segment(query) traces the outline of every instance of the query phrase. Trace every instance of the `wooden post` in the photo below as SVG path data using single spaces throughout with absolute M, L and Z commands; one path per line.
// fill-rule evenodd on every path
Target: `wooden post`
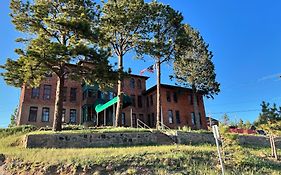
M 99 113 L 97 111 L 97 124 L 96 124 L 98 128 L 99 122 L 99 114 L 98 116 Z
M 133 113 L 133 109 L 131 107 L 131 128 L 133 128 L 133 119 L 132 115 Z
M 112 114 L 113 118 L 113 126 L 116 127 L 115 122 L 116 117 L 115 114 L 116 116 L 115 111 L 115 105 L 113 105 L 113 116 Z
M 106 126 L 106 108 L 104 111 L 104 126 Z

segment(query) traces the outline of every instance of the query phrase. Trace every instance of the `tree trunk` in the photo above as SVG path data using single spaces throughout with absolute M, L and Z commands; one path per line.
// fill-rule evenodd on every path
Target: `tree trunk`
M 197 100 L 198 102 L 196 91 L 196 89 L 194 85 L 192 85 L 192 90 L 193 102 L 194 112 L 196 125 L 196 129 L 201 129 L 201 125 L 200 122 L 201 124 L 200 120 L 201 120 L 200 118 L 198 105 Z
M 62 75 L 58 76 L 57 81 L 56 93 L 55 102 L 54 120 L 53 125 L 53 131 L 61 131 L 62 129 L 62 119 L 63 101 L 63 95 L 64 81 L 64 77 L 65 76 Z
M 123 102 L 122 85 L 121 74 L 123 70 L 123 57 L 124 56 L 120 55 L 118 57 L 118 85 L 117 94 L 118 98 L 116 110 L 115 125 L 115 127 L 118 127 L 119 125 L 119 118 L 121 118 Z
M 156 120 L 156 129 L 159 129 L 160 128 L 160 124 L 161 110 L 161 94 L 160 90 L 161 82 L 161 69 L 160 64 L 161 66 L 160 59 L 161 58 L 158 58 L 156 63 L 157 75 L 157 101 L 156 99 L 157 105 Z

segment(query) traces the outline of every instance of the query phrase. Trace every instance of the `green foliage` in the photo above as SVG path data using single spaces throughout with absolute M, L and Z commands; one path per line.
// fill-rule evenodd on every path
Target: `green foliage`
M 124 174 L 128 173 L 143 174 L 169 174 L 173 175 L 180 174 L 196 174 L 200 175 L 207 174 L 219 174 L 220 170 L 217 166 L 217 161 L 215 147 L 208 145 L 189 146 L 185 145 L 145 146 L 129 147 L 107 148 L 68 149 L 26 149 L 19 145 L 15 145 L 16 142 L 24 136 L 22 135 L 17 135 L 4 138 L 0 138 L 0 152 L 4 154 L 11 162 L 8 166 L 12 168 L 9 170 L 15 173 L 26 170 L 25 168 L 30 167 L 29 173 L 34 173 L 39 170 L 45 170 L 49 167 L 54 167 L 62 171 L 79 169 L 86 174 L 94 174 L 91 170 L 95 171 L 99 170 L 101 174 Z M 254 149 L 242 148 L 250 151 L 252 155 L 249 159 L 245 159 L 245 164 L 241 166 L 230 165 L 227 170 L 226 175 L 235 174 L 277 174 L 281 171 L 280 162 L 276 162 L 260 157 L 260 153 L 262 152 L 266 154 L 271 151 L 268 149 Z
M 274 103 L 271 107 L 270 103 L 266 103 L 264 100 L 261 105 L 261 113 L 260 113 L 258 118 L 254 123 L 255 126 L 258 126 L 263 124 L 274 123 L 280 121 L 281 121 L 281 107 L 278 108 L 276 104 Z
M 240 129 L 244 128 L 244 124 L 242 119 L 240 119 L 237 126 L 239 127 L 237 128 L 242 128 Z
M 99 31 L 100 12 L 99 5 L 90 0 L 80 1 L 71 0 L 69 1 L 60 1 L 32 0 L 28 1 L 18 0 L 11 0 L 10 6 L 12 21 L 18 31 L 23 32 L 27 38 L 18 38 L 17 41 L 22 43 L 24 47 L 14 50 L 18 55 L 18 60 L 8 59 L 5 65 L 0 67 L 7 71 L 1 74 L 8 85 L 19 87 L 25 85 L 33 87 L 39 86 L 46 74 L 55 74 L 58 78 L 59 90 L 56 91 L 56 98 L 57 102 L 55 107 L 54 130 L 61 130 L 61 120 L 63 100 L 63 88 L 66 74 L 69 78 L 84 79 L 90 82 L 95 82 L 101 85 L 106 85 L 114 79 L 112 71 L 108 61 L 109 54 L 107 49 L 102 48 L 98 44 L 100 34 Z M 91 62 L 91 66 L 84 66 L 81 61 Z
M 18 108 L 17 108 L 13 111 L 15 112 L 11 115 L 10 120 L 10 125 L 9 123 L 8 127 L 15 127 L 16 125 L 16 120 L 18 112 Z
M 215 68 L 212 60 L 213 54 L 209 51 L 208 46 L 205 42 L 203 38 L 198 31 L 186 24 L 183 24 L 181 30 L 181 31 L 177 37 L 176 54 L 176 58 L 174 64 L 174 76 L 171 77 L 174 78 L 182 85 L 191 87 L 193 90 L 201 92 L 205 96 L 213 98 L 213 96 L 219 93 L 220 89 L 219 87 L 220 85 L 216 80 Z
M 2 137 L 6 137 L 11 135 L 22 134 L 29 133 L 29 132 L 37 130 L 38 129 L 34 126 L 30 125 L 22 125 L 20 126 L 16 126 L 4 129 L 0 128 L 0 138 Z
M 225 125 L 229 125 L 230 123 L 230 119 L 228 115 L 226 114 L 225 113 L 222 117 L 222 124 Z
M 146 18 L 148 22 L 146 28 L 147 31 L 146 36 L 141 42 L 138 48 L 139 53 L 147 54 L 153 58 L 157 60 L 162 59 L 162 62 L 170 60 L 174 58 L 175 54 L 175 41 L 182 22 L 183 18 L 182 14 L 172 8 L 168 5 L 164 5 L 164 4 L 154 1 L 148 4 L 148 12 Z
M 239 145 L 238 135 L 236 134 L 232 134 L 228 132 L 230 127 L 222 124 L 219 128 L 221 136 L 222 147 L 223 153 L 224 162 L 226 166 L 227 167 L 236 166 L 240 167 L 244 165 L 251 156 L 249 152 L 249 151 L 246 150 L 242 148 L 243 147 Z

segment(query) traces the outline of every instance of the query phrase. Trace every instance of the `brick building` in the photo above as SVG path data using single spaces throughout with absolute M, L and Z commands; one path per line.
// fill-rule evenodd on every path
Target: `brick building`
M 116 88 L 109 89 L 106 91 L 100 91 L 97 86 L 92 86 L 76 81 L 66 79 L 64 91 L 63 123 L 74 124 L 79 124 L 88 123 L 97 126 L 112 126 L 115 120 L 116 100 Z M 156 85 L 146 90 L 146 81 L 149 77 L 136 75 L 132 75 L 124 80 L 122 84 L 124 95 L 124 100 L 122 114 L 120 121 L 121 126 L 131 126 L 136 127 L 138 119 L 142 121 L 151 127 L 155 127 L 156 123 Z M 17 125 L 27 124 L 34 125 L 39 127 L 52 126 L 53 121 L 55 98 L 56 84 L 57 76 L 49 76 L 41 84 L 38 88 L 30 88 L 26 86 L 22 87 L 21 91 L 19 109 L 19 114 L 17 120 Z M 161 121 L 163 120 L 164 124 L 171 128 L 176 128 L 186 126 L 195 127 L 195 118 L 193 110 L 193 103 L 191 89 L 168 85 L 161 84 L 161 96 L 162 104 Z M 197 94 L 201 127 L 203 129 L 207 128 L 204 105 L 203 99 L 201 94 Z

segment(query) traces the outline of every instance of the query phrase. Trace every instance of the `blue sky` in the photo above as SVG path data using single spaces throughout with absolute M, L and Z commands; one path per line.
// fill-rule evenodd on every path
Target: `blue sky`
M 218 119 L 226 112 L 234 122 L 240 119 L 252 121 L 256 119 L 260 111 L 260 104 L 262 100 L 281 105 L 281 79 L 277 77 L 281 74 L 281 0 L 237 0 L 233 1 L 217 0 L 208 1 L 204 0 L 159 0 L 162 2 L 170 5 L 177 10 L 181 11 L 185 18 L 184 22 L 188 23 L 200 31 L 202 35 L 210 47 L 214 54 L 213 60 L 216 67 L 217 79 L 221 84 L 221 93 L 212 100 L 205 99 L 206 113 Z M 17 46 L 14 40 L 21 34 L 14 30 L 9 14 L 9 1 L 1 1 L 0 4 L 1 9 L 0 14 L 1 25 L 0 30 L 0 64 L 4 64 L 7 57 L 16 58 L 14 50 Z M 0 81 L 0 127 L 5 127 L 9 122 L 10 115 L 18 104 L 19 100 L 20 89 L 7 86 L 1 76 Z M 139 71 L 154 63 L 151 58 L 146 61 L 138 61 L 131 58 L 131 53 L 126 57 L 125 67 L 131 67 L 134 74 L 139 74 Z M 172 67 L 169 65 L 162 65 L 162 83 L 172 84 L 168 77 L 172 72 Z M 146 73 L 147 76 L 151 76 L 147 83 L 148 88 L 152 86 L 156 83 L 155 74 Z

